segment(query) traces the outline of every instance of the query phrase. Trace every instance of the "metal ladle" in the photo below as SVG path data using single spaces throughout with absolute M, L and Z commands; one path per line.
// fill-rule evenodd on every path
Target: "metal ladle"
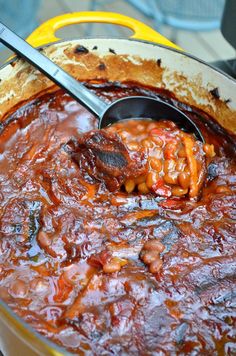
M 195 135 L 198 140 L 204 142 L 203 136 L 200 130 L 192 120 L 182 112 L 173 106 L 160 100 L 148 97 L 138 96 L 127 97 L 119 99 L 109 104 L 107 104 L 74 78 L 29 44 L 0 22 L 0 41 L 6 46 L 30 63 L 60 87 L 70 94 L 73 98 L 81 103 L 90 111 L 96 115 L 99 119 L 99 128 L 103 128 L 123 119 L 135 118 L 147 118 L 155 120 L 166 119 L 173 121 L 181 128 Z

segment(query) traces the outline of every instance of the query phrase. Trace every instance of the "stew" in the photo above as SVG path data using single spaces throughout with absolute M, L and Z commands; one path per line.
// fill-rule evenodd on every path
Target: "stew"
M 131 119 L 121 121 L 103 130 L 95 130 L 83 135 L 78 141 L 72 142 L 72 154 L 79 165 L 81 171 L 86 170 L 89 175 L 101 180 L 105 181 L 107 186 L 113 191 L 119 189 L 123 183 L 125 187 L 125 190 L 129 193 L 133 192 L 137 186 L 139 192 L 144 194 L 151 192 L 164 197 L 189 195 L 189 197 L 197 197 L 204 180 L 209 159 L 215 156 L 214 146 L 206 143 L 203 146 L 202 142 L 196 140 L 193 135 L 184 132 L 178 128 L 174 122 L 167 120 L 161 120 L 157 122 L 149 120 L 132 120 Z
M 235 353 L 236 227 L 236 149 L 233 136 L 224 131 L 216 122 L 205 113 L 181 103 L 167 93 L 139 87 L 134 84 L 88 83 L 89 88 L 108 101 L 127 95 L 150 95 L 175 104 L 204 128 L 205 145 L 198 144 L 192 135 L 185 133 L 169 121 L 151 122 L 147 120 L 122 122 L 104 130 L 102 145 L 97 145 L 93 137 L 98 138 L 97 119 L 69 96 L 61 91 L 43 94 L 20 107 L 6 117 L 1 127 L 0 148 L 0 297 L 20 316 L 40 333 L 70 351 L 82 355 L 144 355 L 195 354 L 216 355 Z

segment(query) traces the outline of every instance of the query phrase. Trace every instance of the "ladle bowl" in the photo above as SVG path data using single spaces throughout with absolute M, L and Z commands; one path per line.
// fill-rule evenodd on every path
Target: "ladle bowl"
M 122 98 L 115 101 L 110 104 L 106 103 L 53 62 L 17 35 L 6 26 L 0 22 L 0 41 L 5 45 L 34 66 L 60 87 L 70 94 L 74 98 L 85 106 L 90 111 L 96 115 L 99 119 L 99 128 L 103 128 L 121 120 L 128 119 L 151 119 L 156 120 L 167 119 L 173 121 L 182 129 L 195 135 L 198 140 L 205 142 L 200 129 L 188 116 L 173 106 L 158 99 L 142 96 L 134 96 Z

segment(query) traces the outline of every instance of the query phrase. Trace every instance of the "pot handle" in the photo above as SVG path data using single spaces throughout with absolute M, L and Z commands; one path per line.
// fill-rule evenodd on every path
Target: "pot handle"
M 150 27 L 139 21 L 128 16 L 116 13 L 108 12 L 102 12 L 95 11 L 91 12 L 76 12 L 65 14 L 52 18 L 45 22 L 41 25 L 34 31 L 29 36 L 27 40 L 30 44 L 36 47 L 42 46 L 60 40 L 60 38 L 56 37 L 55 34 L 56 31 L 61 28 L 69 25 L 83 23 L 106 23 L 123 26 L 133 30 L 134 34 L 130 36 L 131 39 L 135 39 L 148 41 L 160 44 L 174 48 L 179 50 L 183 50 L 182 49 L 154 30 Z

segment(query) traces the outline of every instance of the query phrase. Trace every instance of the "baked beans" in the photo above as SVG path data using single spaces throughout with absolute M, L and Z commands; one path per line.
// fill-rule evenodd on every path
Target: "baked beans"
M 127 193 L 131 193 L 137 191 L 143 194 L 152 193 L 165 197 L 175 196 L 179 197 L 188 196 L 192 198 L 197 197 L 201 188 L 209 160 L 215 156 L 214 145 L 210 144 L 203 144 L 197 140 L 193 135 L 186 133 L 178 128 L 175 123 L 167 120 L 163 120 L 155 122 L 148 120 L 125 120 L 113 125 L 107 129 L 118 134 L 128 149 L 132 151 L 141 149 L 145 152 L 148 162 L 148 168 L 145 175 L 131 177 L 125 181 L 124 186 Z

